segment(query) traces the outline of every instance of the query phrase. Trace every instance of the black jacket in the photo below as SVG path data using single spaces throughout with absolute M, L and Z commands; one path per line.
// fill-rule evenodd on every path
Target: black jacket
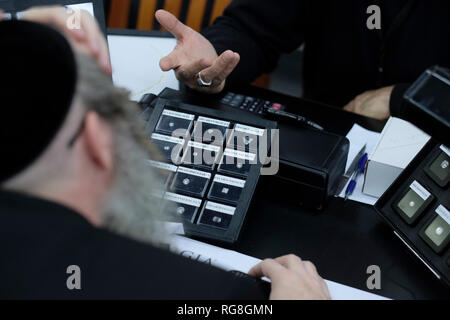
M 262 73 L 273 70 L 281 54 L 295 50 L 300 44 L 305 43 L 304 76 L 305 97 L 342 107 L 363 91 L 391 85 L 402 84 L 395 89 L 391 101 L 391 110 L 394 115 L 402 94 L 407 87 L 407 83 L 411 83 L 427 68 L 434 65 L 450 66 L 450 0 L 438 0 L 364 0 L 328 1 L 306 0 L 234 0 L 222 16 L 216 20 L 214 25 L 204 31 L 204 35 L 212 42 L 219 54 L 229 48 L 241 54 L 241 62 L 229 79 L 231 84 L 240 84 L 249 82 Z M 381 31 L 368 29 L 366 25 L 368 17 L 367 8 L 375 3 L 381 7 L 382 26 Z
M 129 239 L 93 227 L 78 213 L 57 204 L 19 194 L 0 191 L 0 299 L 264 299 L 263 294 L 251 280 L 237 278 L 229 273 Z M 66 283 L 69 276 L 66 272 L 69 265 L 78 265 L 81 270 L 81 290 L 68 290 Z

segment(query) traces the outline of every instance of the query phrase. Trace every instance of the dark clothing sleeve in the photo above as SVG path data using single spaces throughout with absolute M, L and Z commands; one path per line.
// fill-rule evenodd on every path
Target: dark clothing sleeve
M 219 54 L 228 49 L 238 52 L 241 56 L 241 62 L 229 78 L 228 84 L 234 85 L 247 84 L 262 73 L 273 70 L 281 54 L 292 51 L 304 42 L 303 85 L 304 97 L 332 105 L 342 107 L 363 92 L 397 84 L 391 103 L 393 114 L 400 112 L 401 91 L 405 89 L 403 83 L 412 83 L 428 68 L 434 65 L 450 67 L 450 20 L 448 16 L 450 5 L 448 0 L 425 1 L 413 0 L 381 1 L 380 6 L 382 18 L 382 32 L 367 27 L 367 8 L 375 2 L 370 0 L 334 1 L 300 0 L 272 0 L 268 1 L 248 0 L 234 0 L 221 17 L 216 20 L 214 25 L 205 30 L 204 34 L 216 49 Z
M 406 109 L 405 105 L 403 101 L 403 96 L 411 84 L 409 83 L 396 84 L 391 94 L 390 101 L 390 110 L 391 116 L 402 118 L 405 115 Z
M 247 84 L 263 73 L 272 71 L 276 66 L 281 54 L 295 50 L 304 40 L 302 21 L 303 1 L 295 0 L 261 1 L 247 0 L 234 0 L 225 11 L 223 16 L 218 18 L 212 27 L 206 29 L 203 33 L 212 43 L 219 55 L 228 49 L 232 50 L 240 54 L 241 60 L 238 66 L 228 79 L 234 84 Z
M 96 299 L 173 299 L 177 300 L 220 299 L 245 299 L 252 300 L 267 299 L 269 287 L 249 278 L 242 278 L 209 265 L 197 255 L 195 259 L 206 263 L 201 263 L 164 250 L 94 227 L 78 213 L 62 205 L 23 194 L 0 190 L 0 284 L 0 299 L 60 299 L 64 300 L 81 299 L 85 300 Z M 68 285 L 71 272 L 67 272 L 69 265 L 80 269 L 79 281 L 81 288 L 72 290 Z

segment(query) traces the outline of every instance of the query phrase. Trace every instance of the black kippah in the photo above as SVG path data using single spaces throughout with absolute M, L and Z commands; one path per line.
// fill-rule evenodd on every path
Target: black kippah
M 0 22 L 0 67 L 1 73 L 0 88 L 1 92 L 0 105 L 0 140 L 1 150 L 0 173 L 0 184 L 30 166 L 46 149 L 60 129 L 69 111 L 76 87 L 77 78 L 76 65 L 74 54 L 67 40 L 57 31 L 44 25 L 22 21 Z

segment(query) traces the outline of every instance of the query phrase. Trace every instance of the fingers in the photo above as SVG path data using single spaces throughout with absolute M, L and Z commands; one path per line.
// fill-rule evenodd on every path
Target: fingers
M 252 268 L 249 272 L 248 274 L 254 277 L 260 278 L 262 277 L 266 277 L 272 280 L 273 281 L 277 281 L 278 278 L 283 274 L 286 269 L 279 263 L 272 259 L 266 259 L 260 263 Z
M 317 270 L 317 269 L 313 263 L 309 261 L 305 261 L 304 260 L 303 265 L 306 271 L 307 272 L 312 276 L 316 278 L 316 279 L 320 279 L 321 278 Z
M 289 269 L 294 269 L 296 268 L 303 267 L 303 263 L 301 259 L 298 256 L 291 254 L 276 258 L 275 260 L 284 266 Z
M 309 261 L 302 261 L 302 259 L 297 256 L 293 254 L 290 254 L 274 259 L 278 262 L 289 270 L 290 270 L 300 275 L 305 275 L 303 274 L 307 273 L 315 278 L 320 278 L 320 277 L 314 264 Z
M 303 261 L 298 257 L 292 254 L 273 259 L 267 259 L 255 266 L 249 271 L 249 275 L 256 277 L 268 277 L 271 281 L 271 289 L 270 300 L 276 300 L 280 299 L 285 300 L 297 299 L 304 300 L 315 300 L 330 299 L 329 291 L 326 283 L 318 274 L 315 266 L 309 261 Z
M 206 82 L 212 81 L 212 87 L 218 86 L 226 80 L 226 79 L 235 68 L 239 62 L 240 58 L 239 54 L 235 53 L 230 50 L 227 50 L 219 56 L 213 64 L 213 65 L 206 69 L 201 71 L 202 79 Z
M 331 297 L 328 286 L 325 281 L 321 278 L 320 285 L 323 293 L 324 293 L 326 301 L 327 300 L 331 300 Z
M 86 39 L 92 54 L 98 61 L 100 65 L 103 69 L 109 73 L 112 72 L 111 68 L 109 51 L 106 40 L 102 33 L 98 24 L 94 18 L 86 11 L 81 11 L 81 28 L 87 39 Z
M 186 83 L 192 82 L 194 85 L 194 81 L 196 85 L 195 78 L 195 77 L 198 73 L 211 65 L 211 63 L 205 59 L 201 59 L 196 61 L 185 66 L 179 68 L 176 73 L 178 79 L 183 82 Z
M 155 16 L 159 23 L 170 32 L 179 40 L 183 39 L 183 37 L 187 35 L 187 34 L 190 30 L 190 28 L 185 25 L 178 20 L 175 16 L 167 11 L 163 10 L 158 10 L 155 14 Z
M 176 48 L 174 51 L 160 61 L 160 66 L 163 71 L 174 69 L 178 79 L 190 87 L 190 88 L 200 90 L 209 93 L 220 92 L 224 86 L 225 80 L 234 69 L 238 63 L 240 59 L 239 55 L 229 50 L 225 52 L 215 60 L 206 58 L 198 59 L 191 63 L 183 64 L 180 61 L 179 55 L 180 55 L 179 49 Z M 200 71 L 202 79 L 206 82 L 212 82 L 211 86 L 202 88 L 198 86 L 197 80 L 197 76 Z
M 307 273 L 308 274 L 316 279 L 321 279 L 320 275 L 319 275 L 315 266 L 312 262 L 308 261 L 304 261 L 299 257 L 293 254 L 289 254 L 281 257 L 275 258 L 274 261 L 285 267 L 287 269 L 298 274 L 303 276 Z
M 178 68 L 180 65 L 178 54 L 179 54 L 176 48 L 170 53 L 170 54 L 162 58 L 159 63 L 160 67 L 162 71 L 167 71 Z
M 308 273 L 318 284 L 322 290 L 325 299 L 331 299 L 331 298 L 328 287 L 325 281 L 319 274 L 316 267 L 312 262 L 308 261 L 303 262 L 305 269 Z
M 70 11 L 66 11 L 62 6 L 47 6 L 43 7 L 32 8 L 26 11 L 22 17 L 22 19 L 35 22 L 52 25 L 61 31 L 77 49 L 83 48 L 83 51 L 87 50 L 97 60 L 99 64 L 107 73 L 111 73 L 111 69 L 109 53 L 106 41 L 95 19 L 87 12 L 83 10 L 79 11 L 79 24 L 77 24 L 76 17 Z

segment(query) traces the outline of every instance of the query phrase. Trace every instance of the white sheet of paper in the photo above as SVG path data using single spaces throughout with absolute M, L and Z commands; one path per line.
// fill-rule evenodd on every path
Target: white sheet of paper
M 355 123 L 354 125 L 347 135 L 346 137 L 350 140 L 350 145 L 349 152 L 345 171 L 347 171 L 353 160 L 360 150 L 366 143 L 366 153 L 370 154 L 375 147 L 380 137 L 380 133 L 374 132 L 366 129 L 362 127 Z M 364 182 L 364 175 L 359 175 L 357 181 L 357 185 L 354 192 L 349 198 L 349 199 L 370 205 L 374 205 L 378 199 L 377 197 L 373 197 L 363 193 L 362 189 Z M 340 198 L 345 198 L 345 191 L 350 180 L 339 195 Z
M 179 90 L 179 83 L 173 71 L 164 72 L 160 70 L 159 63 L 160 59 L 170 53 L 176 45 L 176 39 L 172 38 L 119 35 L 108 35 L 108 40 L 110 51 L 113 74 L 113 81 L 116 86 L 125 88 L 131 91 L 131 99 L 138 102 L 142 96 L 147 93 L 159 94 L 165 87 Z
M 235 270 L 247 273 L 250 269 L 262 260 L 233 251 L 214 246 L 184 237 L 180 236 L 174 236 L 170 248 L 172 252 L 179 254 L 187 258 L 193 259 L 200 262 L 205 262 L 227 271 Z M 337 283 L 329 280 L 325 280 L 328 286 L 332 300 L 390 300 L 384 297 Z

